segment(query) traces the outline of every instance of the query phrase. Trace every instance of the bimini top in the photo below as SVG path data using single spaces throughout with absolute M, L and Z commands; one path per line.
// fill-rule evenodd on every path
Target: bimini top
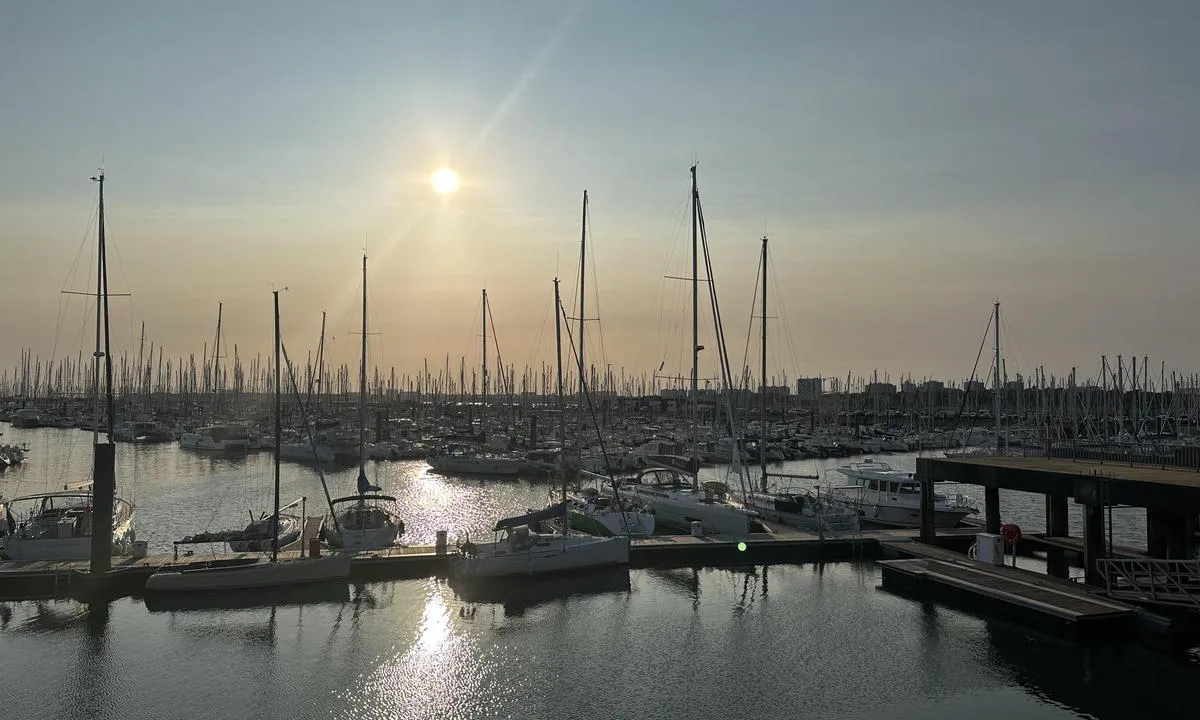
M 562 517 L 567 511 L 567 503 L 561 502 L 557 504 L 525 515 L 498 520 L 494 528 L 494 532 L 542 521 Z

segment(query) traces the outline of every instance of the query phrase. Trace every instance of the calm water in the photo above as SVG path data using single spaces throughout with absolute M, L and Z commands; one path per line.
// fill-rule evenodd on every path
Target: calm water
M 483 598 L 462 595 L 435 578 L 334 588 L 298 604 L 242 609 L 149 611 L 139 598 L 125 598 L 100 611 L 65 602 L 0 604 L 0 700 L 9 716 L 23 718 L 309 717 L 358 718 L 657 718 L 687 720 L 758 718 L 1188 718 L 1200 715 L 1200 662 L 1128 647 L 1086 648 L 881 590 L 875 565 L 862 564 L 632 571 L 537 583 Z M 119 448 L 119 486 L 135 495 L 139 535 L 161 552 L 181 533 L 243 525 L 248 511 L 266 509 L 270 501 L 270 458 L 265 454 L 239 460 L 208 458 L 168 446 Z M 549 490 L 540 484 L 449 481 L 427 474 L 420 462 L 373 465 L 377 480 L 405 506 L 409 542 L 431 542 L 438 528 L 481 533 L 498 515 L 540 504 Z M 0 492 L 10 496 L 88 477 L 91 435 L 77 431 L 6 431 L 5 441 L 27 440 L 34 450 L 27 466 L 0 479 Z M 308 495 L 310 514 L 319 512 L 322 493 L 315 472 L 285 465 L 284 499 Z M 1007 494 L 1002 500 L 1005 516 L 1032 528 L 1041 522 L 1041 499 Z M 1123 513 L 1117 540 L 1134 543 L 1141 532 L 1137 515 Z M 351 492 L 353 470 L 330 477 L 334 494 Z M 789 463 L 792 472 L 817 472 L 821 463 Z M 913 455 L 889 458 L 896 467 L 912 467 Z

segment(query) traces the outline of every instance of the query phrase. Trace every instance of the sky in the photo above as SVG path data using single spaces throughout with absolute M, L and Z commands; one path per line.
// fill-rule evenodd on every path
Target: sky
M 689 374 L 690 282 L 691 237 L 689 168 L 694 162 L 728 351 L 734 368 L 759 365 L 756 294 L 761 236 L 768 236 L 768 374 L 774 378 L 820 375 L 963 379 L 971 374 L 994 300 L 1001 306 L 1006 372 L 1097 375 L 1102 355 L 1148 356 L 1189 374 L 1200 366 L 1197 269 L 1200 265 L 1200 43 L 1200 5 L 1193 2 L 880 0 L 876 2 L 659 0 L 455 2 L 47 2 L 0 0 L 0 297 L 6 316 L 0 368 L 15 368 L 22 347 L 43 359 L 92 351 L 89 299 L 61 292 L 94 288 L 97 168 L 104 167 L 110 280 L 112 303 L 114 353 L 136 352 L 141 332 L 169 357 L 200 356 L 214 339 L 218 304 L 222 303 L 222 343 L 245 360 L 272 348 L 272 289 L 281 287 L 283 340 L 295 357 L 316 347 L 325 310 L 328 351 L 335 362 L 357 363 L 362 253 L 369 255 L 370 362 L 403 374 L 480 360 L 481 290 L 486 287 L 503 362 L 537 368 L 554 357 L 553 278 L 560 276 L 567 314 L 576 317 L 582 192 L 589 190 L 586 362 L 628 373 Z M 716 375 L 711 314 L 704 286 L 701 317 L 704 377 Z M 459 192 L 439 197 L 428 180 L 439 167 L 453 167 L 463 180 Z

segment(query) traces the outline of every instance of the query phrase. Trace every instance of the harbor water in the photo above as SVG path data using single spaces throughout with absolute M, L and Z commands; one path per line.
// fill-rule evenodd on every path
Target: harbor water
M 260 718 L 654 718 L 688 720 L 748 718 L 1102 718 L 1189 718 L 1200 714 L 1200 657 L 1159 653 L 1135 646 L 1082 645 L 1043 636 L 1009 624 L 883 591 L 875 564 L 762 565 L 749 555 L 745 567 L 621 571 L 532 583 L 484 597 L 464 596 L 437 578 L 330 587 L 252 608 L 150 611 L 138 597 L 90 608 L 67 600 L 0 604 L 0 653 L 5 678 L 0 696 L 7 714 L 27 720 L 79 718 L 253 717 Z M 272 462 L 267 453 L 237 459 L 202 456 L 168 445 L 118 448 L 118 487 L 136 501 L 138 535 L 162 553 L 182 534 L 244 525 L 249 514 L 269 509 Z M 542 503 L 551 489 L 544 482 L 453 480 L 430 474 L 422 462 L 372 463 L 367 473 L 402 504 L 409 543 L 431 543 L 439 528 L 455 536 L 485 534 L 496 517 Z M 29 460 L 0 478 L 0 492 L 9 497 L 88 478 L 91 435 L 77 430 L 8 430 L 5 441 L 30 443 Z M 307 496 L 309 514 L 320 514 L 324 495 L 314 470 L 285 464 L 283 500 Z M 1003 495 L 1004 519 L 1039 528 L 1041 498 Z M 1136 545 L 1143 521 L 1130 511 L 1114 512 L 1116 542 Z M 820 474 L 840 461 L 786 463 L 784 472 Z M 351 493 L 354 470 L 329 476 L 334 495 Z M 912 468 L 915 455 L 887 457 L 897 468 Z

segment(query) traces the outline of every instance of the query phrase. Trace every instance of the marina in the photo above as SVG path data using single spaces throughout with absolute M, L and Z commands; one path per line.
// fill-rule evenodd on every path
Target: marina
M 0 354 L 0 709 L 20 720 L 351 718 L 355 720 L 1189 720 L 1200 715 L 1200 349 L 1195 327 L 1200 100 L 1190 68 L 1200 65 L 1200 6 L 968 4 L 642 3 L 398 3 L 108 4 L 13 2 L 0 23 L 5 132 L 0 138 L 0 299 L 6 315 Z

